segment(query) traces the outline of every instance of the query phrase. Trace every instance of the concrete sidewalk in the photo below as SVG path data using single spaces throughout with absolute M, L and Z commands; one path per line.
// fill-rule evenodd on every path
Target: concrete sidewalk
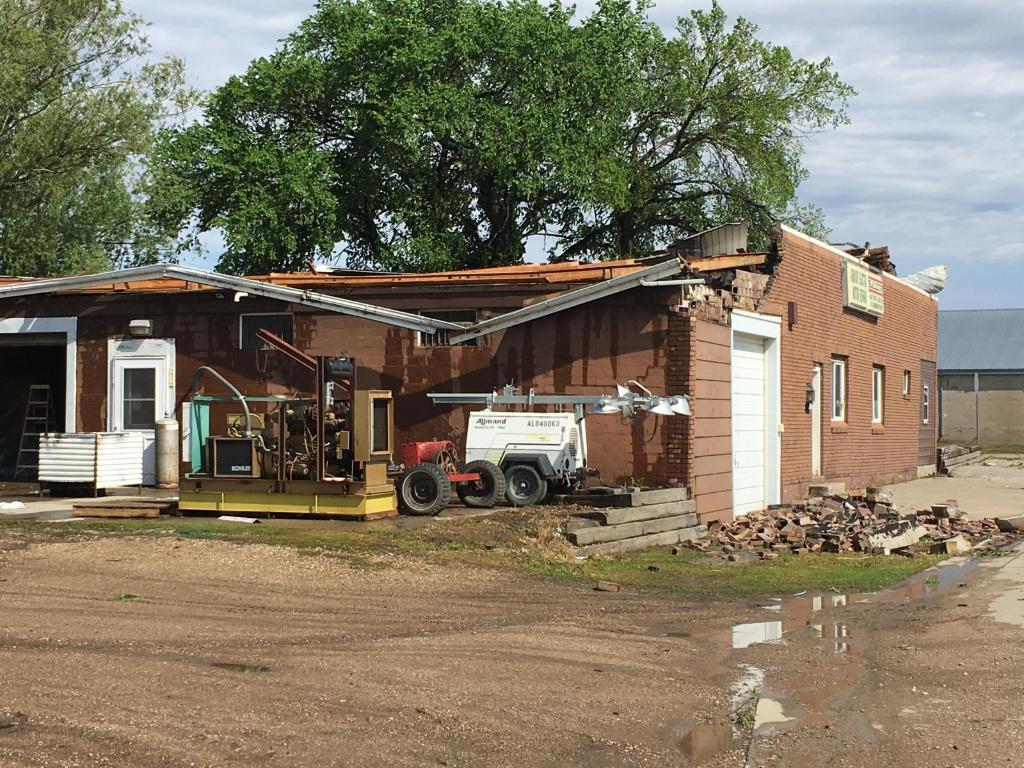
M 955 499 L 961 509 L 971 518 L 1002 517 L 1024 514 L 1024 469 L 993 468 L 999 471 L 976 477 L 932 477 L 890 486 L 897 508 L 905 512 L 930 508 L 931 504 L 941 503 L 948 499 Z
M 983 566 L 995 571 L 993 584 L 998 585 L 989 606 L 989 616 L 997 621 L 1024 628 L 1024 602 L 1021 597 L 1024 586 L 1024 545 L 1016 545 L 1014 554 L 1006 559 L 986 562 Z
M 177 498 L 176 489 L 138 488 L 110 489 L 108 495 L 80 497 L 25 496 L 21 497 L 7 497 L 0 499 L 5 505 L 20 501 L 25 506 L 21 508 L 8 508 L 0 509 L 0 521 L 29 520 L 52 522 L 74 519 L 73 508 L 76 503 L 86 503 L 124 501 L 133 502 L 160 499 Z

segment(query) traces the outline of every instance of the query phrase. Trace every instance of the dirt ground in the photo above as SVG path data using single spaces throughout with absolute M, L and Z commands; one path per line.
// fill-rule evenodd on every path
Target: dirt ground
M 643 591 L 598 592 L 583 584 L 393 557 L 356 567 L 337 557 L 305 555 L 283 547 L 168 538 L 117 538 L 24 545 L 15 536 L 0 544 L 0 767 L 46 766 L 596 766 L 678 765 L 737 766 L 1020 766 L 1024 740 L 1018 695 L 1024 676 L 1016 657 L 1021 629 L 988 616 L 994 594 L 1015 602 L 1020 581 L 996 579 L 1000 559 L 969 572 L 952 565 L 920 577 L 907 588 L 875 596 L 807 595 L 775 600 L 716 602 Z

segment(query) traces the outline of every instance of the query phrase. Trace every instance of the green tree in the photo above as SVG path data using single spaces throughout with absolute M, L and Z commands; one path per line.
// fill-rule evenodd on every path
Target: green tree
M 193 94 L 183 87 L 183 67 L 177 59 L 151 63 L 140 17 L 125 12 L 118 0 L 0 0 L 0 273 L 40 276 L 93 270 L 150 260 L 176 239 L 179 229 L 161 230 L 144 216 L 144 197 L 151 180 L 146 164 L 160 121 L 187 107 Z
M 273 55 L 259 60 L 212 94 L 199 124 L 166 133 L 158 147 L 160 174 L 151 212 L 162 227 L 186 226 L 188 245 L 203 231 L 222 229 L 227 245 L 218 267 L 231 273 L 288 269 L 344 252 L 350 265 L 419 271 L 521 262 L 529 237 L 549 234 L 552 258 L 606 258 L 640 252 L 724 218 L 747 217 L 763 231 L 771 219 L 794 215 L 796 188 L 804 173 L 799 161 L 805 134 L 843 121 L 848 90 L 828 63 L 795 60 L 787 49 L 759 42 L 754 27 L 741 19 L 731 27 L 718 5 L 680 20 L 677 34 L 667 38 L 648 18 L 649 2 L 604 0 L 590 16 L 576 21 L 572 7 L 538 0 L 321 0 L 316 11 Z
M 800 160 L 806 136 L 846 122 L 846 103 L 854 91 L 838 79 L 828 58 L 818 63 L 795 58 L 787 48 L 757 40 L 757 27 L 740 17 L 731 27 L 725 13 L 716 2 L 708 12 L 696 11 L 678 21 L 675 37 L 667 38 L 652 30 L 652 39 L 644 42 L 645 55 L 622 57 L 624 92 L 607 114 L 620 127 L 610 152 L 609 183 L 592 186 L 582 205 L 565 207 L 558 228 L 563 245 L 553 256 L 563 259 L 611 255 L 629 256 L 647 253 L 673 240 L 723 222 L 745 219 L 751 223 L 755 245 L 764 245 L 770 225 L 779 219 L 819 236 L 828 235 L 819 209 L 797 203 L 797 185 L 807 176 Z

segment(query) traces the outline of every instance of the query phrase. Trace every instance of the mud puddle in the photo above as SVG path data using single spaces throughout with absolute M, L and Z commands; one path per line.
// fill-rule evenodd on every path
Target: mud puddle
M 768 620 L 736 624 L 731 627 L 731 648 L 742 649 L 758 644 L 784 643 L 788 634 L 798 630 L 809 629 L 814 637 L 833 644 L 837 652 L 848 653 L 854 643 L 853 631 L 848 623 L 833 621 L 822 621 L 817 614 L 859 603 L 882 603 L 901 602 L 919 599 L 956 586 L 966 586 L 964 579 L 978 566 L 975 559 L 959 558 L 943 563 L 884 590 L 872 593 L 834 594 L 800 594 L 779 599 L 762 606 L 763 610 L 778 614 L 778 618 Z
M 653 627 L 651 632 L 662 637 L 691 638 L 739 651 L 763 645 L 768 646 L 795 643 L 817 644 L 834 661 L 822 663 L 798 678 L 768 681 L 762 668 L 748 664 L 741 665 L 739 678 L 732 685 L 733 726 L 696 725 L 679 741 L 679 748 L 691 765 L 697 765 L 735 746 L 737 739 L 751 735 L 755 739 L 777 731 L 793 729 L 809 724 L 828 713 L 836 700 L 859 680 L 864 668 L 858 658 L 866 641 L 854 623 L 843 616 L 845 609 L 858 604 L 910 602 L 951 588 L 966 586 L 965 580 L 979 563 L 974 559 L 956 557 L 880 592 L 856 593 L 804 593 L 765 601 L 760 607 L 764 618 L 719 628 L 669 623 Z

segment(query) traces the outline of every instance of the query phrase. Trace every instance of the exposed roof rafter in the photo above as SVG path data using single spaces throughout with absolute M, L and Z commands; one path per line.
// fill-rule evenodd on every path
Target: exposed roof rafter
M 85 288 L 163 278 L 170 278 L 248 294 L 359 317 L 387 324 L 430 333 L 440 330 L 461 331 L 463 326 L 445 321 L 303 289 L 292 288 L 190 267 L 170 264 L 155 264 L 102 273 L 53 278 L 0 286 L 0 298 L 36 295 L 78 288 Z
M 465 332 L 450 336 L 451 343 L 459 343 L 562 311 L 598 299 L 640 286 L 642 281 L 652 281 L 676 275 L 684 268 L 685 262 L 678 258 L 672 258 L 643 269 L 560 294 L 556 296 L 478 323 L 462 330 Z

